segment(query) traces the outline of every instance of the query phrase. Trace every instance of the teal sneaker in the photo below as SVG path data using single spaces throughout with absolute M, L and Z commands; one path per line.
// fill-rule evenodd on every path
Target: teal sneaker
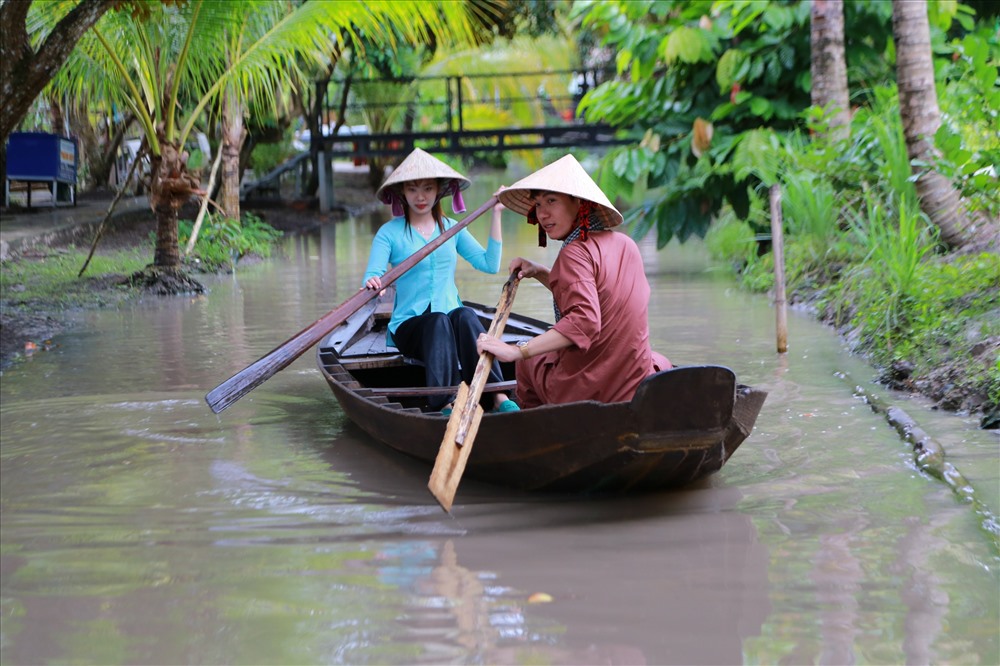
M 512 400 L 508 399 L 492 410 L 492 413 L 504 413 L 520 411 L 520 407 Z

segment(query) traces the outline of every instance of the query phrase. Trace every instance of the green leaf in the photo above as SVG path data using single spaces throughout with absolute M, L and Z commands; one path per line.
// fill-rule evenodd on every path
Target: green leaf
M 764 98 L 754 96 L 750 103 L 750 107 L 751 111 L 754 115 L 768 119 L 773 115 L 773 108 L 771 102 Z
M 752 176 L 757 177 L 767 187 L 778 181 L 777 173 L 780 167 L 779 163 L 776 137 L 769 130 L 755 130 L 746 133 L 734 152 L 733 159 L 734 173 L 736 180 L 740 181 Z
M 623 177 L 628 170 L 629 158 L 629 152 L 624 150 L 618 153 L 614 158 L 612 162 L 612 169 L 616 176 Z
M 631 63 L 632 57 L 631 51 L 627 49 L 622 49 L 618 54 L 616 60 L 617 73 L 620 75 L 628 69 Z
M 935 144 L 945 155 L 949 155 L 955 151 L 961 148 L 961 137 L 956 134 L 946 125 L 941 125 L 935 135 Z
M 749 65 L 746 54 L 742 51 L 738 49 L 728 49 L 721 57 L 716 68 L 716 80 L 722 93 L 726 93 L 732 88 L 733 84 L 739 81 L 746 73 L 749 69 Z
M 669 65 L 678 61 L 690 63 L 695 63 L 701 61 L 708 61 L 711 57 L 711 50 L 702 31 L 682 26 L 667 35 L 661 42 L 659 48 L 659 53 Z
M 656 221 L 656 216 L 652 212 L 652 207 L 649 203 L 631 209 L 624 214 L 624 223 L 629 229 L 630 236 L 634 239 L 640 240 L 646 236 Z
M 642 166 L 641 151 L 637 150 L 630 150 L 628 153 L 628 164 L 624 175 L 626 180 L 632 183 L 635 183 L 639 181 L 643 168 Z

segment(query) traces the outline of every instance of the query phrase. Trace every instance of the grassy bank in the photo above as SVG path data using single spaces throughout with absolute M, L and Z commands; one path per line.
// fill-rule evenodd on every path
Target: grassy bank
M 70 246 L 24 256 L 15 261 L 5 262 L 0 277 L 0 285 L 5 313 L 20 311 L 29 313 L 33 310 L 60 310 L 89 307 L 103 307 L 133 294 L 126 277 L 149 264 L 150 253 L 147 247 L 119 249 L 93 257 L 83 278 L 77 276 L 87 257 L 88 249 Z
M 69 315 L 76 310 L 116 306 L 144 292 L 133 277 L 150 264 L 153 244 L 152 231 L 152 216 L 137 227 L 145 233 L 137 233 L 136 227 L 108 230 L 82 276 L 78 274 L 88 258 L 89 248 L 73 245 L 43 247 L 4 262 L 0 274 L 0 367 L 4 367 L 49 346 L 51 338 L 64 330 Z M 242 223 L 222 218 L 209 218 L 203 226 L 192 254 L 185 262 L 189 273 L 228 272 L 238 259 L 249 256 L 267 257 L 282 233 L 264 222 L 259 215 L 247 212 Z M 191 220 L 182 220 L 180 224 L 182 249 L 190 236 L 192 225 Z
M 4 262 L 0 278 L 0 369 L 49 347 L 52 337 L 64 331 L 69 314 L 77 310 L 115 306 L 137 295 L 138 291 L 126 278 L 149 263 L 148 247 L 128 247 L 109 251 L 93 257 L 85 275 L 81 278 L 78 274 L 86 259 L 89 250 L 70 246 L 63 248 L 52 248 L 20 257 L 16 260 Z
M 880 381 L 892 388 L 926 394 L 942 409 L 981 415 L 982 427 L 1000 428 L 1000 257 L 992 253 L 942 253 L 928 224 L 904 203 L 896 211 L 870 207 L 864 215 L 819 231 L 793 228 L 785 238 L 785 270 L 789 303 L 811 309 L 821 320 L 835 327 L 845 338 L 853 351 L 865 357 L 878 370 Z M 706 240 L 713 254 L 730 262 L 744 288 L 765 293 L 774 287 L 774 256 L 761 251 L 751 228 L 731 215 L 712 228 Z

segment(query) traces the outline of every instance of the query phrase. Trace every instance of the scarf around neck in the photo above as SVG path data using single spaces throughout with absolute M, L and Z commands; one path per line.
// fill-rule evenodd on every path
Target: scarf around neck
M 582 243 L 588 239 L 590 232 L 594 232 L 606 230 L 606 228 L 599 216 L 593 214 L 595 211 L 595 204 L 587 200 L 583 200 L 578 215 L 579 223 L 562 242 L 560 252 L 571 243 L 579 239 Z M 556 323 L 562 318 L 562 313 L 553 295 L 553 307 Z

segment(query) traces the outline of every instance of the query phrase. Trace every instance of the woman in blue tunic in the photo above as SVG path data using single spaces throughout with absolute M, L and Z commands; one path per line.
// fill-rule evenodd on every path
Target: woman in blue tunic
M 499 203 L 493 208 L 490 235 L 485 249 L 466 228 L 418 263 L 397 279 L 393 312 L 388 326 L 387 341 L 406 355 L 424 362 L 427 386 L 456 386 L 462 381 L 470 383 L 478 361 L 477 336 L 485 330 L 474 312 L 462 304 L 455 281 L 456 257 L 460 256 L 479 271 L 494 274 L 499 271 L 502 246 L 500 217 L 503 206 Z M 364 278 L 364 288 L 376 290 L 382 289 L 381 279 L 390 264 L 397 265 L 458 222 L 442 214 L 440 202 L 444 197 L 452 196 L 455 213 L 465 212 L 461 191 L 468 187 L 470 181 L 446 164 L 420 149 L 415 149 L 385 180 L 375 195 L 379 200 L 392 206 L 393 217 L 380 228 L 374 238 Z M 454 395 L 447 393 L 429 398 L 429 407 L 449 415 Z M 495 411 L 515 411 L 519 407 L 503 393 L 494 393 L 490 407 Z M 503 381 L 499 363 L 494 361 L 489 382 Z

